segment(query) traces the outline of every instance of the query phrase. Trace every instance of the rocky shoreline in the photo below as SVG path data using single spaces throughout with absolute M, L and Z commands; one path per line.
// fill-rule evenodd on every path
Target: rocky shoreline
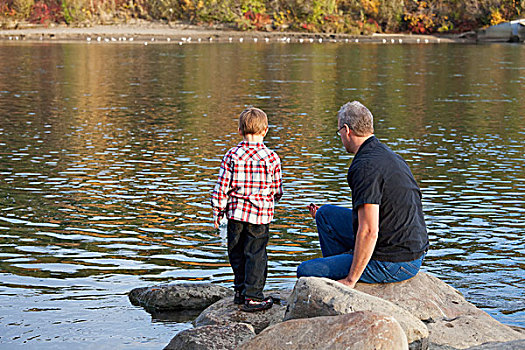
M 228 28 L 214 27 L 203 27 L 191 25 L 175 24 L 149 23 L 140 24 L 102 25 L 82 28 L 63 26 L 48 27 L 38 26 L 23 26 L 16 29 L 0 30 L 0 41 L 23 42 L 86 42 L 94 44 L 114 43 L 155 44 L 162 43 L 181 44 L 208 43 L 212 42 L 227 43 L 231 42 L 246 43 L 268 43 L 272 42 L 287 43 L 354 43 L 399 44 L 473 43 L 475 38 L 467 36 L 454 35 L 444 36 L 400 34 L 381 34 L 356 36 L 343 34 L 284 32 L 235 31 Z
M 501 349 L 506 350 L 525 349 L 525 329 L 506 326 L 464 299 L 461 293 L 432 275 L 421 272 L 415 277 L 405 282 L 386 284 L 358 284 L 354 290 L 329 279 L 311 277 L 299 279 L 292 291 L 270 291 L 265 293 L 281 298 L 283 303 L 263 312 L 251 313 L 241 312 L 234 303 L 231 290 L 212 284 L 181 284 L 140 288 L 132 290 L 129 294 L 130 301 L 135 305 L 141 305 L 151 312 L 178 312 L 204 309 L 193 322 L 194 328 L 178 333 L 165 348 L 166 350 L 183 349 L 240 349 L 249 350 L 280 349 L 353 349 L 358 350 L 368 349 L 455 350 L 460 349 L 481 350 Z

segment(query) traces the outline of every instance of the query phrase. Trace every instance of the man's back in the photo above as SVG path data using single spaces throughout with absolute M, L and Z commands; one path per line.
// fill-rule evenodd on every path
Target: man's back
M 357 215 L 359 206 L 366 203 L 379 205 L 379 235 L 372 259 L 392 262 L 409 261 L 419 258 L 428 247 L 428 237 L 422 207 L 420 190 L 408 166 L 403 159 L 379 141 L 376 137 L 372 136 L 363 143 L 356 155 L 348 171 L 348 182 L 352 190 L 353 214 L 353 226 L 356 231 L 358 224 Z

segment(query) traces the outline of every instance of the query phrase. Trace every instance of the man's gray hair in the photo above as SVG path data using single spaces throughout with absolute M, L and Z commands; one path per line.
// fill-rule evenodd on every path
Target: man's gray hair
M 338 113 L 338 119 L 341 126 L 345 124 L 358 136 L 366 136 L 370 135 L 374 133 L 373 120 L 373 116 L 371 112 L 364 105 L 357 101 L 353 101 L 345 104 L 341 107 Z

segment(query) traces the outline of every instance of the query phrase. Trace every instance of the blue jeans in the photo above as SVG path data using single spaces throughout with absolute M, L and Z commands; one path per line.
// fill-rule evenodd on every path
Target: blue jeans
M 323 257 L 303 262 L 299 266 L 297 270 L 297 277 L 325 277 L 330 279 L 337 280 L 347 277 L 352 263 L 355 238 L 352 225 L 352 210 L 334 205 L 324 205 L 316 212 L 316 221 L 322 253 Z M 367 283 L 386 283 L 399 282 L 413 277 L 418 273 L 425 255 L 424 253 L 419 259 L 407 262 L 393 262 L 370 260 L 359 281 Z

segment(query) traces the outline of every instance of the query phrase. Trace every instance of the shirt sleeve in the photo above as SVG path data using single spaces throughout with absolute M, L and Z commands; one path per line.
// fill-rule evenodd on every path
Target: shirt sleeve
M 371 169 L 371 167 L 365 164 L 363 164 L 352 172 L 350 181 L 349 181 L 352 192 L 352 196 L 353 208 L 355 209 L 364 204 L 375 204 L 380 205 L 381 203 L 384 182 L 379 171 Z
M 223 215 L 226 209 L 227 205 L 228 198 L 228 194 L 230 187 L 232 176 L 233 169 L 232 168 L 230 152 L 228 152 L 224 157 L 221 163 L 218 179 L 216 184 L 212 193 L 211 201 L 211 205 L 213 210 L 213 215 L 214 219 L 218 217 L 220 219 Z
M 283 194 L 282 173 L 281 167 L 281 163 L 279 158 L 277 155 L 277 163 L 274 169 L 273 180 L 273 185 L 274 201 L 277 202 L 282 198 Z

